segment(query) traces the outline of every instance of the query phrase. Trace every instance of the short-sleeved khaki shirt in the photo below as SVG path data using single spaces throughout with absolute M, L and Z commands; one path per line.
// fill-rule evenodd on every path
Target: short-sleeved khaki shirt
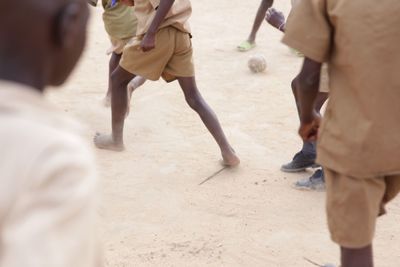
M 97 215 L 96 193 L 97 179 L 91 151 L 85 141 L 79 136 L 81 126 L 44 100 L 40 93 L 29 87 L 0 80 L 0 186 L 0 266 L 29 267 L 96 267 L 101 266 L 101 255 L 96 233 Z
M 137 20 L 134 14 L 132 7 L 126 6 L 118 3 L 113 7 L 111 7 L 111 0 L 102 0 L 102 5 L 104 9 L 103 18 L 105 28 L 107 32 L 111 38 L 120 39 L 125 39 L 133 37 L 136 35 L 137 27 Z
M 188 0 L 176 0 L 173 5 L 171 9 L 166 16 L 164 22 L 160 25 L 160 29 L 168 26 L 172 26 L 183 32 L 191 33 L 190 24 L 189 26 L 188 20 L 191 16 L 192 10 L 191 2 Z M 135 0 L 135 14 L 138 20 L 137 33 L 138 36 L 145 34 L 148 30 L 155 16 L 158 7 L 160 3 L 160 0 Z
M 323 166 L 340 173 L 358 177 L 370 177 L 400 173 L 400 55 L 399 51 L 400 35 L 400 1 L 396 0 L 383 1 L 365 0 L 302 0 L 297 5 L 290 17 L 283 42 L 302 53 L 307 57 L 319 62 L 328 62 L 331 94 L 320 133 L 318 151 L 318 160 Z

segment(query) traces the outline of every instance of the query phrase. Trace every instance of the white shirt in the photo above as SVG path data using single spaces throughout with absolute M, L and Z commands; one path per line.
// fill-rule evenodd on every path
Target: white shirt
M 0 267 L 99 267 L 100 260 L 96 232 L 96 187 L 97 181 L 92 154 L 88 146 L 78 134 L 81 129 L 79 125 L 46 102 L 41 94 L 33 89 L 22 85 L 0 81 L 0 224 Z

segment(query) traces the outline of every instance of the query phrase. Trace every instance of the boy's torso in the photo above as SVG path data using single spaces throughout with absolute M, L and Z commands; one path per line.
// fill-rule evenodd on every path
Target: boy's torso
M 171 9 L 167 14 L 165 19 L 160 26 L 161 29 L 168 26 L 172 26 L 176 28 L 181 31 L 189 33 L 191 32 L 189 23 L 188 22 L 192 12 L 191 4 L 189 0 L 176 0 L 173 5 Z M 138 20 L 137 35 L 139 36 L 145 34 L 149 28 L 153 20 L 161 0 L 135 0 L 135 14 Z
M 321 0 L 325 2 L 327 16 L 332 28 L 332 44 L 329 62 L 330 68 L 330 77 L 331 97 L 326 112 L 319 144 L 319 157 L 322 163 L 335 170 L 340 172 L 358 176 L 374 176 L 384 174 L 395 174 L 400 172 L 400 109 L 400 76 L 397 72 L 400 68 L 400 55 L 399 51 L 400 31 L 400 1 L 396 0 L 377 2 L 373 0 L 335 0 L 331 1 Z

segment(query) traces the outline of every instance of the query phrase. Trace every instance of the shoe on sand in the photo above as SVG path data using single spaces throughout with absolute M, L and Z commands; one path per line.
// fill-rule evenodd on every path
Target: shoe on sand
M 281 167 L 281 171 L 290 173 L 299 172 L 306 170 L 308 168 L 315 168 L 319 166 L 315 163 L 316 155 L 317 154 L 305 153 L 303 151 L 299 151 L 294 157 L 292 161 L 286 164 L 285 164 Z
M 301 180 L 296 182 L 294 185 L 295 188 L 301 190 L 320 191 L 324 191 L 325 189 L 325 184 L 324 173 L 322 169 L 318 169 L 310 178 Z
M 257 45 L 254 43 L 250 43 L 249 41 L 245 41 L 241 43 L 237 48 L 240 52 L 246 52 L 254 48 Z

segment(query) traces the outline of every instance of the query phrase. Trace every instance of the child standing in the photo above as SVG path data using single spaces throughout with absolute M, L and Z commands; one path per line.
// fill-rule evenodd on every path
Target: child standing
M 236 166 L 241 162 L 228 142 L 215 114 L 202 97 L 196 85 L 192 55 L 191 33 L 188 21 L 192 10 L 190 0 L 134 0 L 135 12 L 138 19 L 138 25 L 137 38 L 124 49 L 122 61 L 112 75 L 112 135 L 106 135 L 96 134 L 94 141 L 98 148 L 120 151 L 124 149 L 123 138 L 124 121 L 127 108 L 127 102 L 126 85 L 131 79 L 138 75 L 151 80 L 157 80 L 161 77 L 168 82 L 178 80 L 189 106 L 196 111 L 220 147 L 224 163 L 229 166 Z
M 296 153 L 291 162 L 284 164 L 281 168 L 282 171 L 291 173 L 304 171 L 308 168 L 317 167 L 319 166 L 315 163 L 316 157 L 316 144 L 314 141 L 308 142 L 303 141 L 302 149 L 297 153 Z M 323 169 L 318 169 L 309 178 L 300 180 L 295 183 L 295 188 L 302 190 L 323 190 L 325 186 L 324 172 Z M 321 72 L 321 76 L 319 90 L 315 105 L 315 110 L 319 115 L 322 107 L 328 98 L 329 94 L 329 79 L 326 65 L 324 65 Z M 266 21 L 274 27 L 285 33 L 286 23 L 284 14 L 271 7 L 267 12 L 266 17 Z M 295 99 L 297 110 L 299 111 L 298 95 L 297 90 L 298 92 L 296 77 L 292 82 L 292 91 Z M 292 1 L 293 9 L 298 2 L 298 1 Z
M 400 62 L 398 47 L 400 32 L 400 1 L 350 0 L 302 0 L 294 11 L 287 27 L 284 42 L 305 55 L 304 64 L 297 80 L 301 125 L 299 132 L 304 141 L 312 141 L 318 139 L 318 160 L 325 169 L 327 192 L 327 209 L 328 223 L 332 239 L 341 246 L 341 259 L 343 267 L 373 267 L 372 244 L 377 216 L 384 214 L 384 206 L 400 192 L 400 104 L 400 79 L 398 73 Z M 329 62 L 330 98 L 320 132 L 320 117 L 314 110 L 315 101 L 317 96 L 322 62 Z

